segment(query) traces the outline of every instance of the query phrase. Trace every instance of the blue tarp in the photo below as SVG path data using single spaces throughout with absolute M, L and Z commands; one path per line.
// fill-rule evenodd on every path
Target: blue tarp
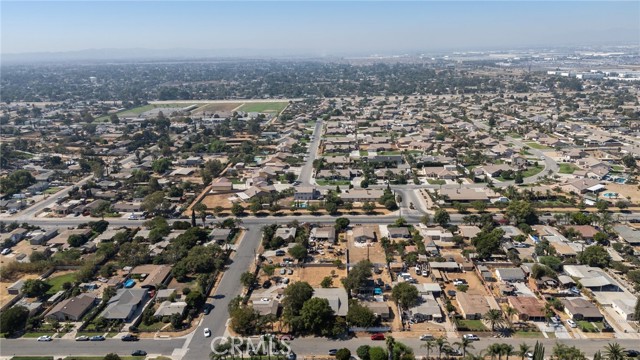
M 135 285 L 135 281 L 133 279 L 129 279 L 125 281 L 124 286 L 126 288 L 130 288 L 134 286 Z

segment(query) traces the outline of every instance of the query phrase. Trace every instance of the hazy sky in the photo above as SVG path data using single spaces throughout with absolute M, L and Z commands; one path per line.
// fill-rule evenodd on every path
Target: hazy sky
M 49 1 L 45 2 L 0 0 L 1 24 L 1 52 L 5 54 L 32 52 L 53 52 L 108 48 L 183 49 L 249 49 L 258 51 L 278 49 L 296 53 L 333 54 L 364 52 L 419 51 L 446 49 L 517 47 L 528 46 L 601 44 L 608 42 L 640 43 L 640 1 L 580 1 L 558 2 L 554 1 L 438 2 L 434 1 L 392 2 L 363 1 L 353 2 L 309 1 L 262 1 L 256 2 L 234 1 L 225 2 L 213 1 L 145 1 L 141 2 L 123 1 Z

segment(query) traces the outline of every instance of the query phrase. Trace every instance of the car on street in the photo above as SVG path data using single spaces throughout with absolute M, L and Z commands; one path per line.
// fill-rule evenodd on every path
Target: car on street
M 131 341 L 137 341 L 139 340 L 137 336 L 131 334 L 127 334 L 123 336 L 122 336 L 121 340 L 124 341 L 128 342 Z
M 211 336 L 211 332 L 209 328 L 205 328 L 204 331 L 204 335 L 205 337 L 209 337 Z
M 92 336 L 88 339 L 90 339 L 90 341 L 104 341 L 105 339 L 105 337 L 101 335 L 94 335 L 96 336 Z
M 89 341 L 89 337 L 87 336 L 79 336 L 75 338 L 75 341 Z
M 635 357 L 633 358 L 640 356 L 640 351 L 632 349 L 627 349 L 629 350 L 625 350 L 625 353 L 626 357 Z
M 41 341 L 46 342 L 52 341 L 52 337 L 47 335 L 43 335 L 45 336 L 41 336 L 37 338 L 37 341 Z
M 479 337 L 477 335 L 473 334 L 464 334 L 463 337 L 463 339 L 475 341 L 479 340 Z
M 371 335 L 371 340 L 385 340 L 385 338 L 384 334 L 380 333 L 376 333 Z
M 336 355 L 338 350 L 336 349 L 331 349 L 328 351 L 328 355 L 334 356 Z
M 211 311 L 214 307 L 212 304 L 208 304 L 208 303 L 204 305 L 203 313 L 206 315 L 209 315 Z
M 146 356 L 147 354 L 147 352 L 143 350 L 136 350 L 130 354 L 133 356 Z
M 566 321 L 568 325 L 572 328 L 577 328 L 577 325 L 575 321 L 571 319 L 569 319 Z
M 422 341 L 426 341 L 433 340 L 434 338 L 434 336 L 430 334 L 425 334 L 423 335 L 422 335 L 418 338 Z

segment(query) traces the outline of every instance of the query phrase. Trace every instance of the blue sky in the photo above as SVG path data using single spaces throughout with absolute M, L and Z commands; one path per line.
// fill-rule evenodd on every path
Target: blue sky
M 52 52 L 110 48 L 183 49 L 223 50 L 242 49 L 260 51 L 275 49 L 293 53 L 327 55 L 331 54 L 412 51 L 431 51 L 443 49 L 467 49 L 562 45 L 600 44 L 610 42 L 640 43 L 640 1 L 578 1 L 560 2 L 552 1 L 440 2 L 436 1 L 390 2 L 363 1 L 351 2 L 316 1 L 260 1 L 256 2 L 184 1 L 83 1 L 64 2 L 8 1 L 0 0 L 1 52 L 5 54 L 32 52 Z

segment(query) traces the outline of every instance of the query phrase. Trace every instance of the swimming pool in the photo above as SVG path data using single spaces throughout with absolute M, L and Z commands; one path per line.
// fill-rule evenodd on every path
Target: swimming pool
M 609 198 L 616 198 L 618 197 L 618 193 L 612 192 L 608 192 L 603 194 L 603 197 L 611 199 Z

